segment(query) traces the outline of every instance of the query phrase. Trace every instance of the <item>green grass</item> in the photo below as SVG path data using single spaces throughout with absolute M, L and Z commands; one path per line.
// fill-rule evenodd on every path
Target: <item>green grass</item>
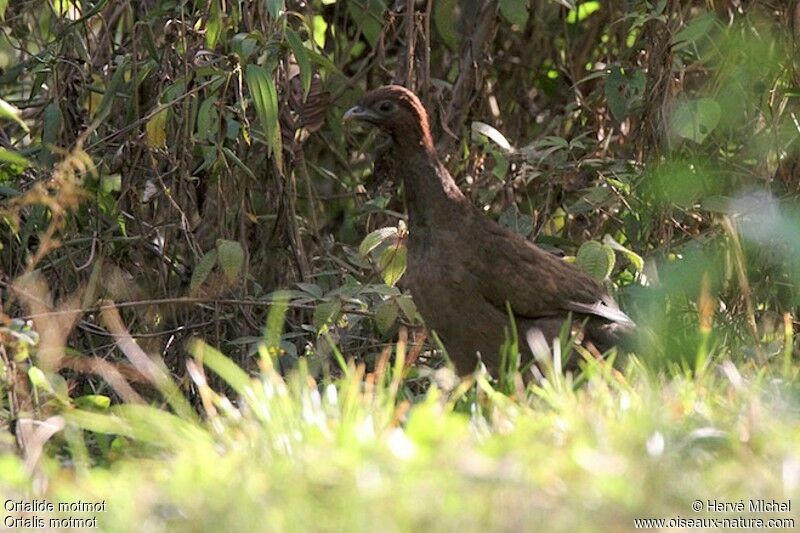
M 577 387 L 571 377 L 553 376 L 507 396 L 494 389 L 487 375 L 479 374 L 447 393 L 432 385 L 416 399 L 402 381 L 403 353 L 377 376 L 350 365 L 342 379 L 326 385 L 317 384 L 302 369 L 285 380 L 272 369 L 266 348 L 262 348 L 262 373 L 250 378 L 220 353 L 203 344 L 194 343 L 193 378 L 205 402 L 204 420 L 181 419 L 153 406 L 116 406 L 91 412 L 63 404 L 60 414 L 66 422 L 66 431 L 53 438 L 30 476 L 22 459 L 10 453 L 0 459 L 0 481 L 5 499 L 47 498 L 53 501 L 107 501 L 104 513 L 71 513 L 75 518 L 97 516 L 100 528 L 116 532 L 134 529 L 192 531 L 248 530 L 407 531 L 424 529 L 473 531 L 502 530 L 611 531 L 634 529 L 634 518 L 731 517 L 797 518 L 800 501 L 800 394 L 797 364 L 784 368 L 715 361 L 696 373 L 670 369 L 656 374 L 633 358 L 620 373 L 605 363 L 587 362 Z M 793 512 L 766 515 L 694 513 L 690 507 L 693 500 L 743 501 L 758 499 L 792 500 Z M 239 397 L 227 398 L 205 386 L 204 367 L 221 375 Z

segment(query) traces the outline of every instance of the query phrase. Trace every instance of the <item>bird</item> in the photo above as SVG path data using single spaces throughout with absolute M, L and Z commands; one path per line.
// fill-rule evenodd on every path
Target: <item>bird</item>
M 578 267 L 543 250 L 521 235 L 499 224 L 483 213 L 464 195 L 439 157 L 432 137 L 428 113 L 418 97 L 410 90 L 398 85 L 387 85 L 367 92 L 343 116 L 343 122 L 358 121 L 380 129 L 389 138 L 387 150 L 397 176 L 403 182 L 408 218 L 407 265 L 405 280 L 417 308 L 428 329 L 434 331 L 441 341 L 458 374 L 463 376 L 475 372 L 479 359 L 493 376 L 498 376 L 502 365 L 501 346 L 506 342 L 512 315 L 520 340 L 519 347 L 523 365 L 533 361 L 535 348 L 558 337 L 567 320 L 583 342 L 604 351 L 632 334 L 636 325 L 621 309 L 603 285 Z

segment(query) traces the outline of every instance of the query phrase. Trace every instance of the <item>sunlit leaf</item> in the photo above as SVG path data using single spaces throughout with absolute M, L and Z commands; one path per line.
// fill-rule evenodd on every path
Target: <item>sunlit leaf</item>
M 359 247 L 359 254 L 362 256 L 366 256 L 370 252 L 376 248 L 386 240 L 397 236 L 398 232 L 397 227 L 383 227 L 385 228 L 380 228 L 372 232 L 365 237 Z
M 597 280 L 605 280 L 610 274 L 613 269 L 615 262 L 614 251 L 608 246 L 595 241 L 587 241 L 579 249 L 576 258 L 577 264 L 585 271 Z
M 603 239 L 603 244 L 610 247 L 610 248 L 623 254 L 629 260 L 636 270 L 636 271 L 641 273 L 644 268 L 644 260 L 638 254 L 617 242 L 611 235 L 606 234 Z
M 587 2 L 582 2 L 575 7 L 571 8 L 566 18 L 567 24 L 575 24 L 584 20 L 593 13 L 601 9 L 601 4 L 597 1 L 585 1 Z
M 280 130 L 277 92 L 270 73 L 262 67 L 252 64 L 247 66 L 246 71 L 247 83 L 260 121 L 263 129 L 270 152 L 276 160 L 279 168 L 283 166 L 281 131 Z
M 19 109 L 14 106 L 6 101 L 0 97 L 0 119 L 8 119 L 13 121 L 20 125 L 26 132 L 30 131 L 27 125 L 20 117 L 20 113 Z
M 31 162 L 26 158 L 17 152 L 9 150 L 3 147 L 0 147 L 0 162 L 7 163 L 21 167 L 24 169 L 31 165 Z
M 208 19 L 205 26 L 205 46 L 210 50 L 214 49 L 222 33 L 223 27 L 222 19 L 219 4 L 220 0 L 211 0 L 211 7 Z
M 386 284 L 393 287 L 406 270 L 406 258 L 407 250 L 404 245 L 387 247 L 381 254 L 379 260 L 379 268 L 383 279 Z
M 169 109 L 163 109 L 151 117 L 146 124 L 146 138 L 148 146 L 152 148 L 165 148 L 167 139 L 166 128 L 169 111 Z

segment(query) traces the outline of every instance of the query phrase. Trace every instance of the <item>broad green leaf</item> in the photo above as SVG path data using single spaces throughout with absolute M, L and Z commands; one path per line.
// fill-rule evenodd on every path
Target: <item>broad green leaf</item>
M 498 222 L 525 237 L 529 237 L 532 232 L 534 223 L 532 216 L 520 212 L 516 206 L 511 206 L 500 215 Z
M 379 260 L 379 268 L 383 279 L 386 284 L 393 287 L 406 270 L 406 260 L 407 250 L 405 246 L 400 245 L 387 247 L 381 254 Z
M 20 117 L 20 113 L 19 109 L 4 100 L 0 98 L 0 119 L 9 119 L 15 122 L 21 126 L 26 132 L 30 131 L 27 125 Z
M 323 294 L 322 288 L 316 284 L 299 282 L 296 284 L 299 289 L 317 299 L 322 298 Z
M 577 264 L 593 277 L 601 281 L 606 279 L 610 274 L 613 269 L 615 262 L 614 251 L 608 246 L 595 241 L 588 241 L 579 248 L 576 258 Z
M 318 330 L 328 323 L 337 320 L 341 311 L 342 303 L 338 298 L 330 301 L 324 301 L 317 305 L 313 317 L 313 324 Z
M 351 16 L 358 26 L 371 46 L 375 47 L 379 35 L 381 31 L 381 22 L 383 19 L 386 6 L 383 0 L 362 0 L 358 2 L 346 2 Z
M 399 315 L 399 309 L 397 304 L 393 299 L 389 299 L 382 302 L 376 307 L 374 319 L 379 331 L 382 335 L 386 335 L 394 325 Z
M 275 159 L 279 168 L 283 168 L 281 131 L 279 121 L 279 114 L 277 92 L 270 73 L 262 67 L 250 64 L 246 68 L 246 79 L 260 121 L 263 129 L 269 150 Z
M 311 64 L 307 50 L 298 34 L 290 28 L 286 28 L 285 34 L 293 53 L 299 69 L 301 82 L 303 88 L 304 98 L 308 95 L 310 88 L 312 76 Z
M 696 42 L 702 38 L 709 35 L 715 24 L 717 19 L 713 14 L 707 13 L 703 13 L 690 21 L 679 31 L 672 37 L 672 44 L 676 49 L 680 49 L 688 45 Z
M 320 15 L 314 15 L 312 19 L 312 29 L 313 39 L 315 43 L 320 49 L 324 49 L 326 41 L 326 34 L 328 25 L 324 18 Z
M 457 50 L 460 39 L 460 35 L 458 29 L 458 17 L 453 15 L 458 5 L 457 0 L 437 0 L 434 4 L 434 9 L 433 16 L 436 29 L 446 46 L 452 50 Z
M 244 250 L 240 242 L 222 239 L 218 239 L 216 244 L 217 248 L 217 261 L 229 283 L 235 283 L 238 279 L 242 271 L 244 264 Z
M 510 23 L 521 27 L 525 26 L 529 17 L 529 9 L 528 0 L 500 0 L 499 3 L 500 11 L 504 18 Z
M 417 309 L 410 295 L 404 294 L 396 299 L 398 305 L 403 312 L 407 319 L 412 323 L 418 323 L 420 319 Z
M 284 11 L 284 0 L 266 0 L 267 8 L 270 15 L 273 19 L 278 19 Z
M 199 108 L 197 118 L 197 137 L 204 140 L 213 138 L 216 134 L 218 130 L 218 113 L 216 109 L 217 96 L 211 96 L 202 102 Z
M 633 106 L 641 101 L 645 89 L 646 77 L 640 69 L 624 72 L 619 66 L 611 69 L 605 84 L 604 90 L 612 116 L 618 121 L 621 122 L 626 118 Z
M 672 117 L 671 123 L 674 134 L 701 144 L 706 138 L 718 125 L 721 115 L 721 107 L 713 98 L 699 98 L 701 99 L 685 100 L 679 103 Z
M 169 109 L 165 108 L 154 115 L 149 119 L 146 125 L 146 138 L 148 146 L 152 148 L 166 148 L 166 126 L 168 117 Z
M 397 236 L 398 232 L 397 227 L 385 227 L 376 230 L 367 235 L 359 246 L 359 253 L 361 256 L 365 256 L 382 244 L 386 240 Z
M 201 259 L 195 267 L 190 282 L 190 294 L 197 294 L 198 291 L 207 278 L 217 261 L 217 249 L 215 248 L 206 253 Z

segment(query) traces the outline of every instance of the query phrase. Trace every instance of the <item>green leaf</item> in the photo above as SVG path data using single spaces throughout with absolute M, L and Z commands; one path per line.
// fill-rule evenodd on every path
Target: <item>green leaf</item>
M 43 146 L 39 156 L 39 162 L 43 165 L 49 165 L 53 163 L 54 159 L 51 150 L 51 146 L 57 142 L 62 125 L 62 114 L 59 106 L 56 102 L 52 102 L 45 107 L 44 114 L 44 124 L 41 134 L 41 138 Z
M 342 304 L 341 300 L 337 299 L 329 301 L 324 301 L 317 305 L 313 317 L 313 325 L 319 330 L 327 323 L 335 321 L 339 316 L 341 310 Z
M 200 287 L 205 281 L 213 268 L 217 261 L 217 249 L 212 249 L 202 257 L 198 264 L 195 267 L 190 282 L 190 294 L 196 294 Z
M 603 244 L 610 247 L 610 248 L 623 254 L 633 265 L 637 272 L 642 272 L 644 267 L 644 262 L 641 256 L 617 242 L 611 235 L 606 234 L 603 239 Z
M 217 255 L 217 261 L 229 283 L 235 283 L 238 279 L 243 269 L 244 261 L 244 250 L 240 242 L 222 239 L 218 239 L 216 243 Z
M 381 254 L 379 260 L 379 268 L 383 279 L 386 284 L 393 287 L 406 270 L 406 260 L 407 250 L 405 246 L 400 245 L 387 247 Z
M 301 82 L 303 89 L 304 97 L 306 97 L 310 89 L 312 74 L 311 64 L 307 50 L 298 34 L 290 28 L 287 28 L 285 34 L 293 53 L 299 69 Z
M 235 391 L 242 397 L 248 396 L 247 393 L 251 386 L 251 380 L 245 371 L 223 354 L 202 341 L 194 338 L 189 344 L 188 350 L 199 363 L 209 368 L 218 375 Z
M 14 165 L 20 166 L 24 169 L 31 165 L 31 162 L 26 158 L 17 152 L 6 149 L 7 148 L 0 147 L 0 162 L 7 163 Z
M 314 15 L 312 19 L 312 29 L 313 39 L 315 43 L 320 49 L 324 49 L 326 41 L 326 33 L 328 25 L 324 18 L 320 15 Z
M 75 398 L 75 403 L 78 408 L 85 409 L 105 410 L 112 404 L 109 396 L 89 394 L 91 395 L 86 395 Z
M 595 241 L 588 241 L 579 248 L 576 258 L 577 264 L 590 275 L 596 279 L 601 281 L 606 279 L 610 274 L 613 269 L 615 262 L 615 258 L 614 251 L 608 246 Z
M 512 24 L 522 27 L 524 27 L 529 17 L 529 11 L 528 0 L 500 0 L 499 5 L 501 13 L 506 20 Z
M 197 137 L 204 140 L 213 138 L 216 134 L 218 130 L 218 114 L 216 108 L 217 96 L 211 96 L 202 102 L 199 108 L 197 118 Z
M 284 11 L 284 0 L 267 0 L 266 2 L 268 11 L 270 15 L 273 19 L 278 19 Z
M 108 85 L 106 86 L 105 91 L 95 112 L 93 118 L 96 121 L 101 121 L 106 118 L 110 111 L 119 86 L 123 83 L 126 70 L 124 63 L 121 63 L 116 66 L 116 69 Z
M 671 121 L 673 132 L 679 136 L 701 144 L 706 138 L 718 125 L 721 115 L 721 107 L 713 98 L 701 98 L 692 100 L 685 100 L 678 104 Z
M 359 246 L 359 254 L 363 257 L 382 244 L 386 240 L 397 236 L 399 230 L 395 227 L 385 227 L 376 230 L 367 235 Z
M 433 13 L 435 28 L 446 46 L 452 50 L 457 50 L 459 45 L 460 37 L 458 29 L 458 17 L 454 16 L 455 11 L 458 6 L 457 0 L 437 0 L 434 4 L 434 13 Z
M 382 335 L 386 335 L 394 325 L 399 315 L 399 309 L 397 304 L 393 299 L 389 299 L 382 302 L 376 307 L 374 319 L 379 331 Z
M 616 67 L 611 70 L 606 81 L 604 89 L 605 93 L 612 116 L 618 121 L 621 122 L 626 118 L 633 106 L 641 101 L 644 92 L 646 80 L 644 73 L 640 70 L 629 71 L 623 72 L 622 68 Z
M 528 237 L 533 231 L 534 222 L 531 216 L 520 212 L 516 206 L 511 206 L 500 215 L 498 222 L 525 237 Z
M 39 368 L 35 366 L 31 366 L 28 370 L 28 376 L 31 382 L 36 388 L 47 391 L 54 394 L 55 392 L 52 386 L 46 376 L 44 372 Z
M 416 323 L 420 322 L 420 318 L 417 309 L 411 296 L 404 294 L 396 299 L 398 305 L 403 312 L 407 319 L 412 323 Z
M 26 123 L 19 117 L 20 110 L 0 97 L 0 119 L 9 119 L 19 124 L 26 132 L 30 131 Z
M 571 9 L 566 18 L 566 22 L 569 24 L 575 24 L 584 20 L 593 13 L 601 9 L 600 1 L 587 1 L 581 3 L 574 8 Z
M 154 115 L 149 119 L 146 125 L 146 140 L 148 145 L 152 148 L 166 148 L 166 126 L 168 117 L 169 109 L 165 108 Z
M 207 49 L 212 50 L 214 49 L 222 33 L 223 27 L 219 4 L 220 0 L 211 0 L 211 8 L 208 20 L 205 26 L 205 45 Z
M 265 68 L 251 64 L 246 66 L 246 79 L 260 121 L 263 129 L 270 152 L 276 160 L 278 167 L 282 169 L 283 165 L 282 152 L 282 143 L 279 119 L 278 99 L 276 89 L 270 74 Z
M 383 16 L 386 9 L 385 3 L 381 0 L 363 0 L 359 2 L 347 2 L 349 13 L 360 29 L 368 42 L 374 48 L 381 31 Z
M 677 49 L 685 48 L 688 45 L 696 42 L 702 38 L 708 36 L 716 22 L 716 18 L 713 14 L 707 13 L 703 13 L 692 20 L 673 36 L 672 41 L 672 45 Z

